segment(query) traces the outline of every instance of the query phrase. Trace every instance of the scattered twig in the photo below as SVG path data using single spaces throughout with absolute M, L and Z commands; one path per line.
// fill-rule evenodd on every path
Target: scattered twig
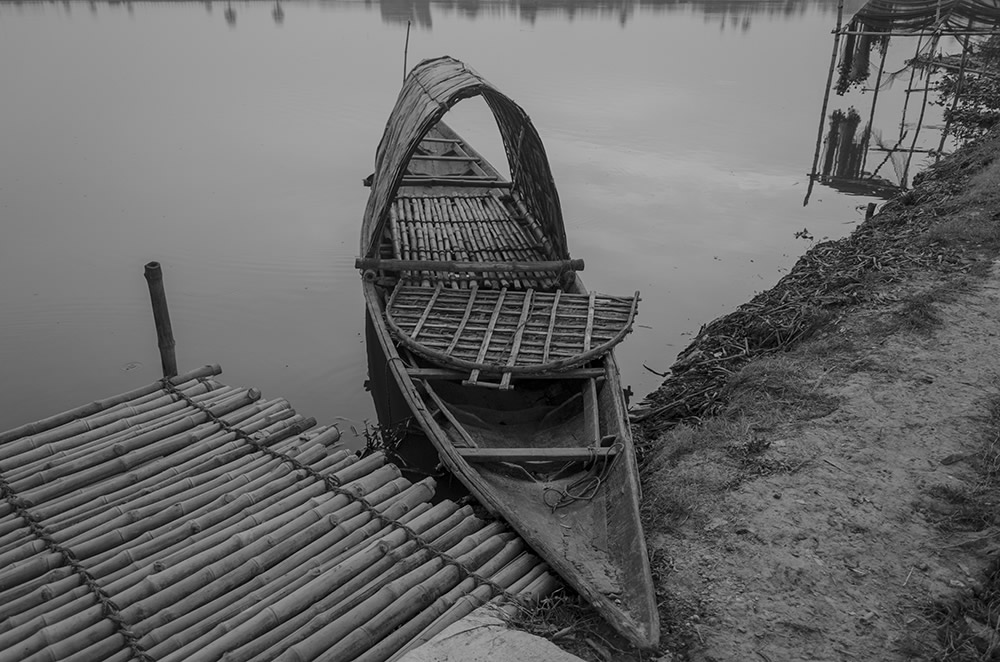
M 824 462 L 837 469 L 841 471 L 841 472 L 848 473 L 847 470 L 843 468 L 837 464 L 826 458 L 822 458 Z

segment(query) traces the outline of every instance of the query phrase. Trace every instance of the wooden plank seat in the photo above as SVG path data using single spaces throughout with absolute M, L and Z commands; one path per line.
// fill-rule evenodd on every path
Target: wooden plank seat
M 456 448 L 459 454 L 468 461 L 474 463 L 497 462 L 523 462 L 527 461 L 550 462 L 574 462 L 581 461 L 585 462 L 608 458 L 618 454 L 619 450 L 618 445 L 608 447 L 579 447 L 575 448 L 563 447 L 513 448 Z
M 522 211 L 512 196 L 478 192 L 465 195 L 400 195 L 392 202 L 388 227 L 394 259 L 410 261 L 453 261 L 471 263 L 519 262 L 545 262 L 553 260 L 548 240 L 536 222 Z M 534 272 L 483 273 L 475 272 L 420 270 L 403 272 L 401 278 L 408 282 L 428 285 L 443 281 L 454 289 L 469 288 L 473 282 L 482 287 L 502 287 L 550 289 L 556 286 L 559 274 L 552 270 L 540 269 Z
M 468 383 L 477 384 L 481 374 L 499 376 L 499 388 L 510 388 L 512 375 L 525 376 L 566 371 L 577 368 L 605 354 L 631 330 L 639 298 L 638 291 L 631 297 L 618 297 L 595 293 L 573 294 L 558 290 L 550 292 L 481 289 L 475 286 L 465 290 L 451 290 L 440 284 L 434 287 L 410 285 L 400 281 L 394 290 L 386 309 L 386 323 L 399 342 L 415 353 L 441 367 L 470 372 Z

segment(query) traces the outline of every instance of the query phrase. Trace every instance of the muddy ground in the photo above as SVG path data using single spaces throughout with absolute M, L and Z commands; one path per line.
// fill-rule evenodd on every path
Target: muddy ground
M 847 239 L 814 245 L 785 279 L 730 315 L 708 324 L 680 357 L 661 388 L 636 410 L 637 442 L 642 453 L 643 515 L 660 605 L 663 633 L 660 652 L 634 652 L 599 625 L 595 616 L 566 598 L 535 620 L 534 629 L 588 660 L 752 660 L 1000 660 L 1000 580 L 997 576 L 1000 467 L 1000 183 L 1000 133 L 996 132 L 932 167 L 913 190 L 888 203 Z

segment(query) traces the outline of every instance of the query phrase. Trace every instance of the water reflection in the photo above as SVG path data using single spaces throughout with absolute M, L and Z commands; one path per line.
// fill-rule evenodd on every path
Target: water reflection
M 383 23 L 404 25 L 408 22 L 427 30 L 433 29 L 435 11 L 473 20 L 479 17 L 513 17 L 522 22 L 533 26 L 540 17 L 565 17 L 569 22 L 581 18 L 613 18 L 622 28 L 635 18 L 638 12 L 667 13 L 702 13 L 707 21 L 717 21 L 720 31 L 733 29 L 745 32 L 751 28 L 753 18 L 797 17 L 814 8 L 826 12 L 835 11 L 837 0 L 381 0 L 377 3 L 367 0 L 360 4 L 357 0 L 318 0 L 317 4 L 327 7 L 355 8 L 361 5 L 370 10 L 376 4 Z M 283 25 L 286 7 L 277 0 L 271 12 L 275 25 Z M 224 15 L 228 26 L 235 27 L 237 14 L 228 1 Z M 97 0 L 87 0 L 91 11 L 96 14 L 98 10 Z M 212 0 L 204 0 L 206 11 L 212 13 Z M 70 13 L 70 2 L 61 0 L 65 13 Z M 130 14 L 134 11 L 133 2 L 126 2 Z M 120 4 L 121 0 L 107 0 L 108 5 Z M 23 0 L 15 0 L 10 4 L 21 5 Z M 307 7 L 312 2 L 294 3 Z M 7 4 L 10 0 L 0 0 L 0 5 Z M 860 4 L 856 0 L 847 4 Z

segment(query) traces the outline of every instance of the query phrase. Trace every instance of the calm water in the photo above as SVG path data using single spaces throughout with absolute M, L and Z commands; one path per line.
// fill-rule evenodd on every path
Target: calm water
M 586 258 L 588 287 L 610 293 L 642 291 L 639 325 L 618 351 L 626 381 L 640 397 L 660 381 L 642 366 L 664 371 L 697 328 L 773 284 L 809 244 L 794 234 L 805 227 L 815 238 L 843 236 L 853 228 L 869 198 L 849 197 L 818 186 L 808 207 L 802 206 L 829 56 L 833 3 L 487 3 L 453 2 L 284 3 L 280 23 L 271 3 L 232 3 L 228 22 L 225 4 L 0 4 L 0 366 L 0 430 L 158 379 L 159 362 L 142 266 L 151 259 L 162 262 L 181 369 L 221 362 L 227 383 L 260 387 L 266 397 L 287 397 L 298 410 L 328 424 L 342 417 L 357 424 L 374 417 L 366 380 L 361 288 L 353 264 L 367 191 L 362 186 L 401 78 L 406 21 L 413 20 L 408 61 L 447 53 L 464 60 L 518 101 L 531 114 L 547 146 L 565 211 L 573 256 Z M 463 104 L 454 124 L 490 157 L 499 154 L 488 116 Z

